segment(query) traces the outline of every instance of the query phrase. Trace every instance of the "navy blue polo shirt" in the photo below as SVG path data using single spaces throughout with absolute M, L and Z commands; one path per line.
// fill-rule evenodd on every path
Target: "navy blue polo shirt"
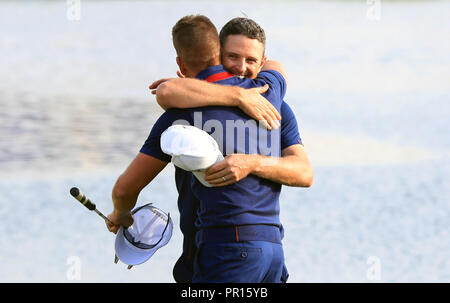
M 180 228 L 186 236 L 195 234 L 192 225 L 193 217 L 198 215 L 199 219 L 197 223 L 199 228 L 227 225 L 256 224 L 269 224 L 280 225 L 278 216 L 279 210 L 278 198 L 281 186 L 279 184 L 250 175 L 250 176 L 232 185 L 219 188 L 207 188 L 201 185 L 191 173 L 177 168 L 175 178 L 179 195 L 178 202 L 180 213 Z M 160 148 L 160 134 L 177 120 L 184 120 L 188 123 L 204 129 L 214 137 L 222 141 L 219 145 L 225 155 L 237 152 L 248 153 L 252 151 L 251 139 L 244 140 L 245 145 L 238 141 L 241 136 L 235 128 L 233 141 L 227 140 L 231 136 L 226 137 L 227 122 L 240 121 L 246 137 L 251 137 L 251 124 L 245 129 L 245 124 L 251 119 L 238 109 L 229 107 L 206 107 L 184 110 L 172 109 L 163 114 L 155 124 L 141 151 L 169 163 L 171 157 L 163 153 Z M 282 139 L 276 143 L 282 149 L 293 144 L 301 143 L 296 121 L 291 109 L 286 105 L 281 106 L 285 90 L 285 82 L 281 75 L 274 71 L 264 71 L 254 80 L 237 78 L 228 73 L 221 65 L 208 68 L 200 73 L 197 78 L 226 85 L 236 85 L 247 88 L 261 86 L 268 82 L 270 89 L 265 95 L 282 114 Z M 267 146 L 271 146 L 271 135 L 269 132 L 266 139 Z M 257 146 L 256 151 L 267 154 L 268 148 L 260 150 Z M 280 156 L 279 149 L 269 155 Z M 198 203 L 200 207 L 198 214 L 194 212 Z M 241 201 L 246 197 L 248 201 Z

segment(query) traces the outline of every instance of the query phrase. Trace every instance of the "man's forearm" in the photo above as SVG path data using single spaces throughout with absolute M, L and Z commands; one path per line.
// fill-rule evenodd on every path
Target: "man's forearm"
M 227 155 L 224 160 L 214 165 L 207 170 L 205 176 L 206 181 L 215 186 L 224 186 L 232 184 L 241 180 L 251 174 L 270 180 L 274 182 L 290 186 L 303 187 L 308 187 L 312 185 L 313 179 L 313 170 L 311 166 L 307 155 L 303 148 L 300 144 L 296 144 L 282 150 L 282 157 L 273 157 L 256 154 L 235 154 Z
M 120 187 L 121 186 L 116 183 L 116 185 L 113 190 L 112 195 L 112 199 L 114 208 L 114 212 L 119 216 L 129 212 L 133 209 L 136 204 L 138 196 L 138 193 L 134 194 L 134 193 L 125 192 L 127 191 L 121 189 Z
M 289 186 L 304 187 L 308 187 L 312 185 L 313 177 L 312 169 L 308 161 L 304 161 L 296 155 L 288 155 L 278 158 L 259 155 L 252 155 L 254 158 L 255 164 L 251 173 L 262 178 L 270 180 L 274 182 Z
M 242 89 L 238 87 L 227 86 L 209 83 L 201 80 L 189 78 L 174 78 L 160 84 L 156 90 L 156 98 L 158 103 L 163 109 L 176 108 L 184 108 L 208 106 L 212 105 L 221 106 L 239 106 L 242 99 Z
M 136 204 L 139 195 L 142 189 L 152 181 L 167 164 L 166 162 L 147 155 L 140 152 L 126 170 L 118 179 L 115 184 L 112 193 L 112 199 L 115 212 L 121 214 L 126 213 L 132 210 Z

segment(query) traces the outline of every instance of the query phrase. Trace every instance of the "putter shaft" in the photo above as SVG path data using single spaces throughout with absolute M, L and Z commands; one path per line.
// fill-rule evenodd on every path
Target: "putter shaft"
M 96 209 L 93 210 L 106 221 L 109 223 L 109 224 L 114 225 L 110 220 L 99 211 Z
M 107 222 L 112 225 L 114 225 L 111 221 L 98 210 L 96 209 L 96 205 L 89 200 L 78 188 L 74 187 L 72 189 L 71 187 L 70 193 L 73 197 L 81 203 L 87 208 L 92 211 L 94 211 L 100 216 Z

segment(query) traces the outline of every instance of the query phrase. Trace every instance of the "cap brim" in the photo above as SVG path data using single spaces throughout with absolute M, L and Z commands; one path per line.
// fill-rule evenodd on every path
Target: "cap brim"
M 194 171 L 192 172 L 193 174 L 203 186 L 208 187 L 212 187 L 214 186 L 204 180 L 206 171 L 208 169 L 203 169 L 205 170 Z M 214 161 L 211 161 L 211 163 L 208 168 L 220 162 L 225 159 L 224 158 L 223 156 L 219 151 L 216 156 Z
M 168 243 L 171 237 L 172 233 L 172 226 L 173 225 L 169 224 L 168 229 L 165 233 L 161 241 L 158 245 L 153 248 L 149 249 L 144 249 L 136 247 L 127 240 L 124 235 L 124 231 L 123 226 L 120 227 L 117 233 L 115 241 L 115 251 L 118 258 L 124 263 L 128 265 L 138 265 L 143 263 L 150 259 L 157 250 Z
M 214 186 L 204 180 L 205 176 L 205 174 L 206 170 L 202 170 L 204 171 L 199 171 L 193 172 L 193 174 L 203 186 L 208 187 L 212 187 Z
M 123 262 L 128 265 L 136 265 L 141 264 L 145 262 L 155 253 L 159 246 L 157 246 L 151 249 L 142 249 L 137 247 L 133 245 L 125 238 L 124 234 L 124 230 L 122 226 L 118 230 L 115 242 L 115 251 L 118 258 Z

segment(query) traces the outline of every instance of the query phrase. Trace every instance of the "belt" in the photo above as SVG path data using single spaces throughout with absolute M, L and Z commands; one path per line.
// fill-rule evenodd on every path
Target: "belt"
M 240 226 L 235 226 L 219 228 L 207 228 L 199 230 L 196 235 L 196 240 L 197 246 L 207 242 L 213 243 L 228 242 L 255 241 L 266 241 L 281 244 L 281 238 L 280 227 L 272 225 L 242 225 Z

